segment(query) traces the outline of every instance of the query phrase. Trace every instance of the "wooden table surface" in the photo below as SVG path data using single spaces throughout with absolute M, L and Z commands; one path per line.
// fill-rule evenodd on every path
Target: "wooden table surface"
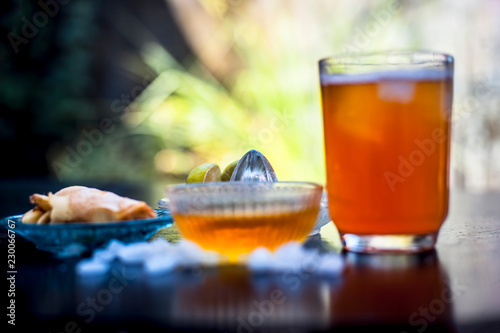
M 452 192 L 449 216 L 440 232 L 436 251 L 418 255 L 361 255 L 342 253 L 346 263 L 346 270 L 338 276 L 321 277 L 311 272 L 296 274 L 288 272 L 272 275 L 255 275 L 242 268 L 229 268 L 182 271 L 152 277 L 143 275 L 140 267 L 125 267 L 117 263 L 108 275 L 94 278 L 76 276 L 74 267 L 79 258 L 60 259 L 36 249 L 33 244 L 18 237 L 16 244 L 16 327 L 10 326 L 8 331 L 39 332 L 140 332 L 177 330 L 186 331 L 258 332 L 299 332 L 346 331 L 417 332 L 500 332 L 500 193 L 470 194 Z M 321 234 L 310 238 L 306 245 L 328 251 L 341 252 L 339 239 L 334 227 L 330 225 L 322 229 Z M 1 229 L 1 249 L 7 257 L 6 231 Z M 2 292 L 6 298 L 7 285 Z

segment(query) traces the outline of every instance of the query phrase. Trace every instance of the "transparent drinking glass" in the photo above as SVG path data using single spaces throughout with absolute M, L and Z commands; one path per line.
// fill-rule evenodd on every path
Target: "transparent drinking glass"
M 167 195 L 170 200 L 170 208 L 175 222 L 181 233 L 185 238 L 195 242 L 206 250 L 215 250 L 227 258 L 229 262 L 236 262 L 256 248 L 261 246 L 273 250 L 280 245 L 289 241 L 303 241 L 313 229 L 319 210 L 323 187 L 317 184 L 304 182 L 252 182 L 241 181 L 237 182 L 197 183 L 178 185 L 167 188 Z
M 436 242 L 439 229 L 446 217 L 448 211 L 450 131 L 453 83 L 453 58 L 445 54 L 421 51 L 409 52 L 390 51 L 363 55 L 350 55 L 327 58 L 319 61 L 328 193 L 330 215 L 342 238 L 345 249 L 356 252 L 368 253 L 387 252 L 419 252 L 432 249 Z

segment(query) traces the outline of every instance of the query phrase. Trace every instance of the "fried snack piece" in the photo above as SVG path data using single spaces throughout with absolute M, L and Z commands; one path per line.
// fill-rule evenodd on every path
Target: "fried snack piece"
M 153 218 L 157 216 L 154 210 L 143 201 L 139 201 L 124 197 L 119 196 L 113 193 L 83 186 L 71 186 L 54 193 L 48 193 L 48 195 L 34 194 L 30 197 L 30 202 L 37 206 L 25 213 L 22 218 L 23 223 L 45 224 L 50 223 L 93 222 L 99 222 L 122 221 L 149 218 Z

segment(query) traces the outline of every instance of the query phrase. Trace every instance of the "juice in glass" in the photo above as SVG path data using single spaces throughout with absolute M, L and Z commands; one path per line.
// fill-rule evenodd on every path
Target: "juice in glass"
M 448 189 L 451 105 L 452 91 L 452 57 L 430 53 L 392 53 L 373 55 L 358 58 L 324 59 L 320 65 L 327 176 L 327 188 L 330 214 L 343 239 L 346 249 L 359 252 L 396 251 L 419 251 L 432 248 L 436 242 L 437 233 L 447 214 L 448 204 Z
M 318 184 L 302 182 L 234 181 L 228 182 L 202 183 L 193 183 L 182 185 L 178 185 L 167 188 L 167 193 L 170 203 L 170 210 L 177 226 L 183 237 L 196 243 L 204 249 L 216 251 L 223 255 L 223 260 L 231 262 L 244 261 L 249 253 L 258 247 L 265 247 L 272 250 L 289 241 L 303 241 L 313 229 L 317 219 L 324 187 Z
M 293 240 L 302 242 L 307 236 L 313 227 L 319 208 L 317 207 L 308 207 L 294 211 L 273 213 L 269 212 L 264 212 L 253 215 L 242 214 L 226 215 L 204 213 L 200 214 L 192 213 L 174 214 L 174 218 L 180 231 L 185 238 L 194 241 L 204 249 L 213 250 L 228 256 L 230 261 L 236 261 L 240 255 L 249 253 L 254 249 L 260 246 L 273 250 L 285 242 Z

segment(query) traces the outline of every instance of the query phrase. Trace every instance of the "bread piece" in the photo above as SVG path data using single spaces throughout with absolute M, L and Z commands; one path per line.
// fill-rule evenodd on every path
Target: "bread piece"
M 113 193 L 83 186 L 70 186 L 59 191 L 53 194 L 49 193 L 47 196 L 38 194 L 33 194 L 30 198 L 30 202 L 37 206 L 22 216 L 22 223 L 34 223 L 38 224 L 51 223 L 94 222 L 101 222 L 122 221 L 157 217 L 155 211 L 144 202 L 135 200 L 128 198 L 119 196 Z

